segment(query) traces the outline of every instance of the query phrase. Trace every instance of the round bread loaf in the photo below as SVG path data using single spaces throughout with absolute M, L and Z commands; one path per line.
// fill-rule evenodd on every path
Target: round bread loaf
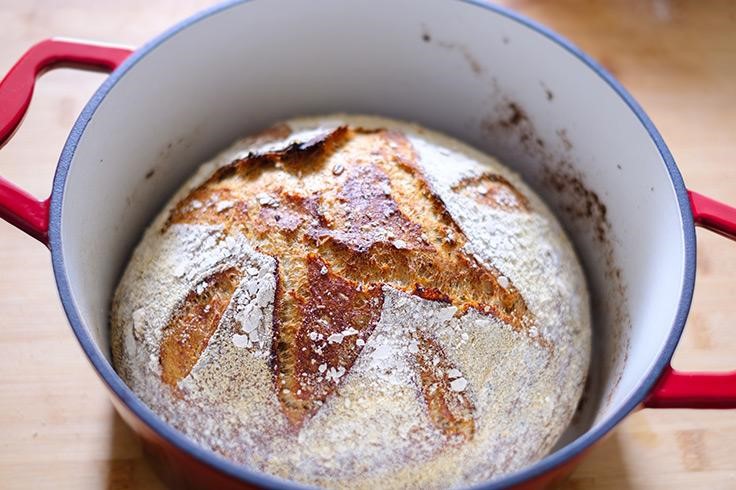
M 519 177 L 491 158 L 455 140 L 417 126 L 377 117 L 339 115 L 291 120 L 239 141 L 197 171 L 156 218 L 135 250 L 115 294 L 110 318 L 114 367 L 135 393 L 166 421 L 202 445 L 244 465 L 288 479 L 331 488 L 448 488 L 476 483 L 522 467 L 546 455 L 566 428 L 579 401 L 588 369 L 591 338 L 589 303 L 583 273 L 571 246 L 553 215 Z

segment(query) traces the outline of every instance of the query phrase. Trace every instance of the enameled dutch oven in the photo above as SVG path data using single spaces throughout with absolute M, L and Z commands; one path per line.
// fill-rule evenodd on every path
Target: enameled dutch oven
M 146 450 L 164 479 L 177 488 L 298 487 L 234 464 L 200 447 L 166 424 L 136 398 L 111 367 L 108 337 L 108 311 L 113 291 L 126 260 L 149 220 L 195 166 L 234 139 L 288 116 L 337 112 L 373 113 L 413 121 L 450 134 L 502 158 L 520 173 L 543 195 L 569 231 L 585 265 L 593 297 L 595 352 L 587 395 L 576 419 L 552 455 L 522 470 L 486 483 L 481 488 L 539 488 L 565 476 L 585 453 L 629 413 L 640 407 L 736 408 L 736 373 L 684 373 L 671 370 L 670 360 L 683 329 L 693 293 L 696 248 L 694 224 L 733 237 L 736 233 L 736 210 L 686 189 L 677 167 L 655 127 L 630 95 L 593 60 L 555 33 L 508 10 L 471 0 L 255 1 L 223 4 L 186 20 L 137 50 L 79 41 L 50 39 L 31 47 L 0 83 L 0 142 L 5 142 L 18 126 L 30 101 L 36 75 L 60 65 L 112 71 L 77 119 L 60 156 L 50 198 L 41 202 L 0 178 L 0 216 L 50 247 L 59 295 L 75 335 L 109 391 L 120 414 L 141 437 Z

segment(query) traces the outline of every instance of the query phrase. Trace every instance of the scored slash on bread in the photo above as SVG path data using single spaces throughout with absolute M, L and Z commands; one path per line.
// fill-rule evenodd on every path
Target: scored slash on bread
M 529 204 L 527 197 L 525 196 L 514 187 L 501 175 L 489 173 L 485 173 L 478 176 L 465 178 L 452 187 L 453 191 L 461 193 L 475 200 L 480 203 L 512 211 L 527 211 Z
M 275 258 L 278 263 L 272 351 L 275 388 L 284 413 L 294 428 L 298 428 L 317 411 L 347 375 L 380 318 L 384 285 L 429 300 L 452 304 L 460 317 L 472 308 L 482 314 L 496 317 L 517 331 L 524 332 L 533 323 L 522 295 L 508 278 L 499 284 L 500 273 L 465 252 L 466 238 L 422 175 L 416 153 L 407 137 L 395 131 L 371 130 L 342 126 L 305 143 L 295 143 L 282 150 L 247 156 L 221 168 L 174 207 L 163 230 L 178 223 L 222 225 L 226 233 L 242 233 L 258 251 Z M 417 373 L 431 422 L 447 437 L 471 438 L 474 430 L 472 401 L 464 390 L 452 391 L 449 371 L 457 371 L 428 333 L 418 333 Z M 197 315 L 200 299 L 189 293 L 181 310 L 170 322 L 161 351 L 161 364 L 165 382 L 173 384 L 188 374 L 220 318 L 214 313 L 203 318 L 207 328 L 199 329 L 185 324 L 201 320 Z M 461 182 L 454 191 L 474 196 L 479 203 L 517 212 L 528 211 L 528 202 L 507 180 L 491 174 Z M 217 301 L 235 292 L 233 283 L 214 280 Z M 188 360 L 183 367 L 169 361 L 170 351 Z
M 274 350 L 275 378 L 285 415 L 293 425 L 298 426 L 307 418 L 313 415 L 327 398 L 341 378 L 353 364 L 378 321 L 383 303 L 383 296 L 380 285 L 361 286 L 329 271 L 328 265 L 315 254 L 308 254 L 307 259 L 307 285 L 304 297 L 297 291 L 277 294 L 275 310 L 283 313 L 274 317 L 278 339 Z M 294 321 L 289 321 L 290 315 L 292 309 L 299 309 L 299 317 Z M 290 293 L 290 299 L 284 297 Z
M 463 384 L 468 382 L 462 377 L 462 373 L 449 361 L 439 344 L 429 336 L 418 333 L 418 350 L 416 357 L 422 393 L 430 420 L 445 435 L 452 439 L 469 440 L 475 432 L 475 422 L 473 418 L 474 406 Z M 454 384 L 459 389 L 452 389 Z
M 189 292 L 180 307 L 172 317 L 164 330 L 160 350 L 160 361 L 162 368 L 162 381 L 173 387 L 190 373 L 215 331 L 233 295 L 243 276 L 243 272 L 238 268 L 232 267 L 209 275 L 196 289 Z

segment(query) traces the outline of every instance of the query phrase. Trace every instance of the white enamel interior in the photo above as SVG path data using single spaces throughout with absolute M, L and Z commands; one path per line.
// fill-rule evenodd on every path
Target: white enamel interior
M 594 298 L 595 353 L 592 375 L 594 381 L 584 413 L 565 438 L 567 442 L 594 424 L 599 424 L 629 397 L 657 358 L 673 324 L 681 292 L 685 259 L 681 216 L 667 170 L 646 129 L 620 96 L 598 75 L 574 55 L 545 36 L 505 16 L 473 4 L 449 0 L 376 0 L 346 3 L 340 0 L 266 2 L 255 0 L 211 15 L 168 38 L 133 66 L 108 93 L 87 126 L 76 149 L 66 183 L 61 224 L 64 258 L 72 294 L 82 320 L 109 359 L 108 314 L 111 296 L 127 258 L 146 225 L 195 166 L 236 138 L 290 116 L 338 112 L 372 113 L 418 122 L 498 155 L 520 172 L 547 200 L 571 234 L 585 265 Z M 564 210 L 565 196 L 543 182 L 542 164 L 565 159 L 606 205 L 611 226 L 610 249 L 595 239 L 592 221 L 572 220 Z M 509 100 L 524 110 L 546 150 L 526 148 L 519 133 L 488 123 L 509 118 Z M 607 276 L 606 256 L 611 251 L 622 276 L 620 283 Z M 567 149 L 558 131 L 564 130 L 572 148 Z

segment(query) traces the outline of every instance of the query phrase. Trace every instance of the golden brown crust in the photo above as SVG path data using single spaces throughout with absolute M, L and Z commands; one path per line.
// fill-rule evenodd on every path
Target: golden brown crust
M 424 299 L 437 302 L 447 303 L 449 304 L 453 302 L 450 296 L 438 289 L 433 287 L 426 287 L 416 283 L 414 289 L 412 292 L 413 295 L 420 297 Z
M 278 395 L 287 417 L 294 427 L 299 427 L 305 419 L 312 416 L 338 385 L 343 375 L 349 371 L 378 321 L 383 304 L 383 297 L 379 285 L 363 287 L 330 271 L 325 263 L 315 253 L 307 256 L 307 290 L 304 297 L 292 289 L 292 302 L 277 296 L 277 309 L 282 313 L 275 316 L 275 345 L 274 356 L 276 385 L 279 389 Z M 288 321 L 298 307 L 300 321 Z
M 349 130 L 345 125 L 305 142 L 295 142 L 283 149 L 249 156 L 235 161 L 229 165 L 219 168 L 207 182 L 219 182 L 229 179 L 236 175 L 246 180 L 256 180 L 266 171 L 276 169 L 292 174 L 296 174 L 300 177 L 306 173 L 319 171 L 324 161 L 323 157 L 327 155 L 341 145 L 349 136 Z
M 260 252 L 278 259 L 273 348 L 274 378 L 283 410 L 295 428 L 312 416 L 340 382 L 319 369 L 323 365 L 347 373 L 360 350 L 355 341 L 366 340 L 379 318 L 383 284 L 429 300 L 453 304 L 461 315 L 471 308 L 496 317 L 522 332 L 532 323 L 524 299 L 508 278 L 506 288 L 500 286 L 497 271 L 485 266 L 464 251 L 467 239 L 420 172 L 415 151 L 408 139 L 399 132 L 341 127 L 305 143 L 295 143 L 283 150 L 248 156 L 220 169 L 173 208 L 164 229 L 176 223 L 220 224 L 227 232 L 240 231 Z M 454 409 L 447 395 L 424 396 L 439 414 L 433 420 L 449 433 L 466 437 L 473 434 L 464 418 L 472 405 L 464 402 Z M 339 342 L 316 345 L 310 334 L 329 336 L 352 328 L 359 333 Z M 436 350 L 428 340 L 424 347 Z M 447 386 L 435 383 L 441 392 Z M 482 182 L 504 182 L 486 178 Z
M 283 191 L 280 195 L 281 199 L 278 207 L 261 207 L 257 218 L 254 223 L 259 233 L 266 234 L 273 230 L 278 230 L 284 233 L 291 233 L 296 231 L 309 217 L 320 220 L 318 208 L 318 198 L 310 196 L 305 197 L 297 194 L 291 194 Z
M 332 488 L 455 488 L 488 480 L 537 460 L 550 449 L 567 424 L 579 396 L 589 354 L 590 330 L 584 279 L 569 242 L 543 202 L 511 172 L 490 157 L 431 130 L 381 118 L 339 115 L 289 120 L 287 127 L 243 138 L 201 166 L 158 215 L 134 253 L 116 291 L 111 310 L 111 338 L 114 367 L 140 399 L 183 434 L 243 466 L 313 486 Z M 194 365 L 180 381 L 162 381 L 161 348 L 163 333 L 192 290 L 203 293 L 202 279 L 231 266 L 245 272 L 203 351 L 190 346 Z M 501 174 L 529 199 L 527 210 L 478 201 L 484 174 Z M 327 303 L 334 312 L 360 303 L 354 296 L 382 300 L 382 309 L 361 323 L 362 339 L 352 334 L 351 319 L 319 316 Z M 396 209 L 395 217 L 384 222 L 378 212 L 355 229 L 347 229 L 358 220 L 345 212 L 358 207 Z M 315 136 L 333 143 L 310 144 L 320 151 L 299 150 L 288 158 L 272 150 Z M 389 185 L 385 194 L 345 191 L 348 183 L 361 190 L 361 179 Z M 207 181 L 217 169 L 237 160 L 241 168 L 220 181 Z M 342 138 L 330 137 L 337 124 L 393 130 L 348 129 Z M 476 288 L 489 274 L 498 287 Z M 269 160 L 247 169 L 263 153 L 274 153 Z M 283 339 L 287 354 L 276 353 L 275 340 Z M 485 315 L 474 310 L 476 304 L 496 308 Z M 324 346 L 311 340 L 309 333 L 322 334 Z
M 329 240 L 338 246 L 343 246 L 358 254 L 366 252 L 375 245 L 391 243 L 397 248 L 416 250 L 431 250 L 421 237 L 422 229 L 420 225 L 408 219 L 399 208 L 391 193 L 390 181 L 384 171 L 376 165 L 362 165 L 345 171 L 345 178 L 328 215 L 329 227 L 322 227 L 310 231 L 310 235 L 317 241 Z M 400 247 L 396 243 L 403 243 Z
M 210 275 L 204 280 L 200 291 L 194 290 L 190 291 L 180 306 L 176 310 L 163 332 L 160 350 L 161 375 L 163 382 L 173 387 L 189 374 L 207 345 L 229 303 L 232 296 L 242 277 L 242 271 L 234 267 Z

